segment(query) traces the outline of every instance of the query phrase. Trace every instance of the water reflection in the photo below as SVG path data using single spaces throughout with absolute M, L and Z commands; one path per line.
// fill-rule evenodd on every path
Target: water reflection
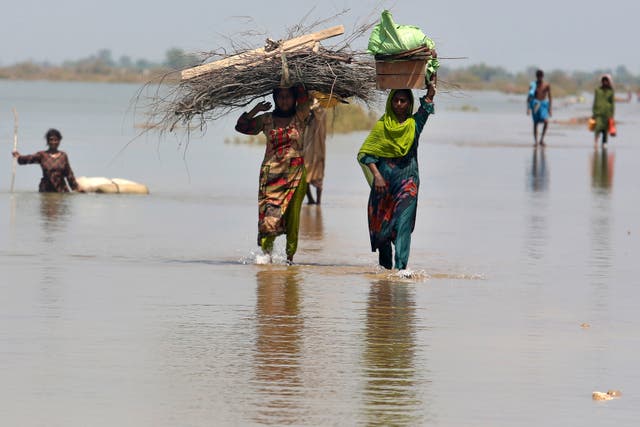
M 51 237 L 51 232 L 56 232 L 63 231 L 69 219 L 70 210 L 69 205 L 69 195 L 58 193 L 40 193 L 40 210 L 41 222 L 45 236 Z
M 546 155 L 544 149 L 534 149 L 532 157 L 527 167 L 527 188 L 531 195 L 529 202 L 529 220 L 525 242 L 525 251 L 528 259 L 533 266 L 544 256 L 544 250 L 548 240 L 547 231 L 548 226 L 547 221 L 547 207 L 548 203 L 546 191 L 548 190 L 549 180 L 549 171 L 547 165 Z
M 548 187 L 548 170 L 546 160 L 545 149 L 534 149 L 528 176 L 529 190 L 535 192 L 546 191 Z
M 62 233 L 66 232 L 66 227 L 71 218 L 70 199 L 71 195 L 58 193 L 40 193 L 40 223 L 42 227 L 41 233 L 43 244 L 42 265 L 43 274 L 42 281 L 43 284 L 52 284 L 58 282 L 61 265 L 59 261 L 59 252 L 63 246 L 59 242 Z
M 264 400 L 257 405 L 258 410 L 255 421 L 261 424 L 281 425 L 286 424 L 304 424 L 304 418 L 299 401 L 304 391 L 301 376 L 301 361 L 303 322 L 300 310 L 300 278 L 297 269 L 289 268 L 273 268 L 257 271 L 257 296 L 256 309 L 257 329 L 256 348 L 254 360 L 254 371 L 257 394 Z
M 611 190 L 613 181 L 614 159 L 614 153 L 608 153 L 607 149 L 596 150 L 591 154 L 591 175 L 592 201 L 590 223 L 590 233 L 591 249 L 589 262 L 590 268 L 589 276 L 592 286 L 592 306 L 595 312 L 607 313 L 608 308 L 608 288 L 614 255 L 614 248 L 611 242 L 611 230 L 615 219 L 611 213 Z
M 414 361 L 416 352 L 415 309 L 414 294 L 407 285 L 381 280 L 372 284 L 369 292 L 365 329 L 365 346 L 363 358 L 364 375 L 365 379 L 364 410 L 368 425 L 421 425 L 425 423 L 424 404 L 417 393 L 420 381 Z M 424 366 L 420 371 L 424 375 Z
M 301 237 L 308 240 L 323 240 L 323 225 L 322 210 L 320 205 L 306 205 L 301 210 L 300 225 L 301 233 Z
M 614 153 L 609 153 L 607 149 L 598 150 L 596 149 L 591 156 L 591 177 L 592 179 L 591 184 L 593 189 L 602 189 L 608 191 L 611 189 L 613 181 L 613 177 L 615 156 Z

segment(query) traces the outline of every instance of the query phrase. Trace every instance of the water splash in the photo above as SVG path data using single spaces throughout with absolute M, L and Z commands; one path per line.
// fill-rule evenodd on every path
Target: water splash
M 240 258 L 239 262 L 245 265 L 263 265 L 268 264 L 287 265 L 287 260 L 284 239 L 276 239 L 271 255 L 267 255 L 259 248 L 250 250 L 248 254 L 244 255 Z
M 431 280 L 432 276 L 424 270 L 419 270 L 401 269 L 388 274 L 388 277 L 392 279 L 399 279 L 404 281 L 415 282 L 421 282 Z

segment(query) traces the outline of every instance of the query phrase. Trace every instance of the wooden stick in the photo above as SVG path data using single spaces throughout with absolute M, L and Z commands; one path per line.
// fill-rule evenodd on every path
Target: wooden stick
M 308 47 L 312 47 L 316 42 L 339 35 L 344 34 L 344 26 L 340 25 L 314 33 L 304 35 L 284 41 L 278 50 L 267 52 L 264 47 L 256 49 L 216 61 L 183 70 L 181 73 L 181 80 L 187 80 L 202 75 L 217 69 L 224 68 L 229 66 L 245 64 L 248 62 L 254 63 L 259 59 L 265 59 L 279 55 L 283 52 L 289 52 Z M 263 58 L 255 58 L 259 56 Z
M 18 114 L 16 109 L 12 108 L 13 113 L 14 117 L 14 140 L 13 151 L 17 151 L 17 143 L 18 121 Z M 14 187 L 16 171 L 17 163 L 17 158 L 13 156 L 12 176 L 10 188 L 10 192 L 13 193 L 14 191 Z

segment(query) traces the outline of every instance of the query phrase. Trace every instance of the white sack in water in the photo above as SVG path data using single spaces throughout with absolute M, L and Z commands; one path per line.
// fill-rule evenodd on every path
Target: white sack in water
M 112 179 L 104 177 L 83 177 L 77 177 L 76 180 L 82 189 L 87 192 L 121 194 L 149 194 L 148 186 L 133 181 L 117 178 Z

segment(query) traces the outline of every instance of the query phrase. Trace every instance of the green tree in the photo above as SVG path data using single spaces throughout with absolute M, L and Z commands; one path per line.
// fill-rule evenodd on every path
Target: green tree
M 154 65 L 149 61 L 141 58 L 141 59 L 136 60 L 135 64 L 135 68 L 136 68 L 141 70 L 150 68 Z
M 616 68 L 614 75 L 614 82 L 619 83 L 623 85 L 629 85 L 634 83 L 634 77 L 624 65 L 621 65 Z
M 110 49 L 100 49 L 97 54 L 97 60 L 103 62 L 105 65 L 110 66 L 114 66 L 115 64 L 112 58 L 112 53 Z
M 119 59 L 119 66 L 125 68 L 131 68 L 133 67 L 133 63 L 131 58 L 130 57 L 126 55 L 122 55 Z
M 197 55 L 185 53 L 182 49 L 178 48 L 170 48 L 166 53 L 165 65 L 171 68 L 176 69 L 180 69 L 190 67 L 199 64 L 200 60 Z

